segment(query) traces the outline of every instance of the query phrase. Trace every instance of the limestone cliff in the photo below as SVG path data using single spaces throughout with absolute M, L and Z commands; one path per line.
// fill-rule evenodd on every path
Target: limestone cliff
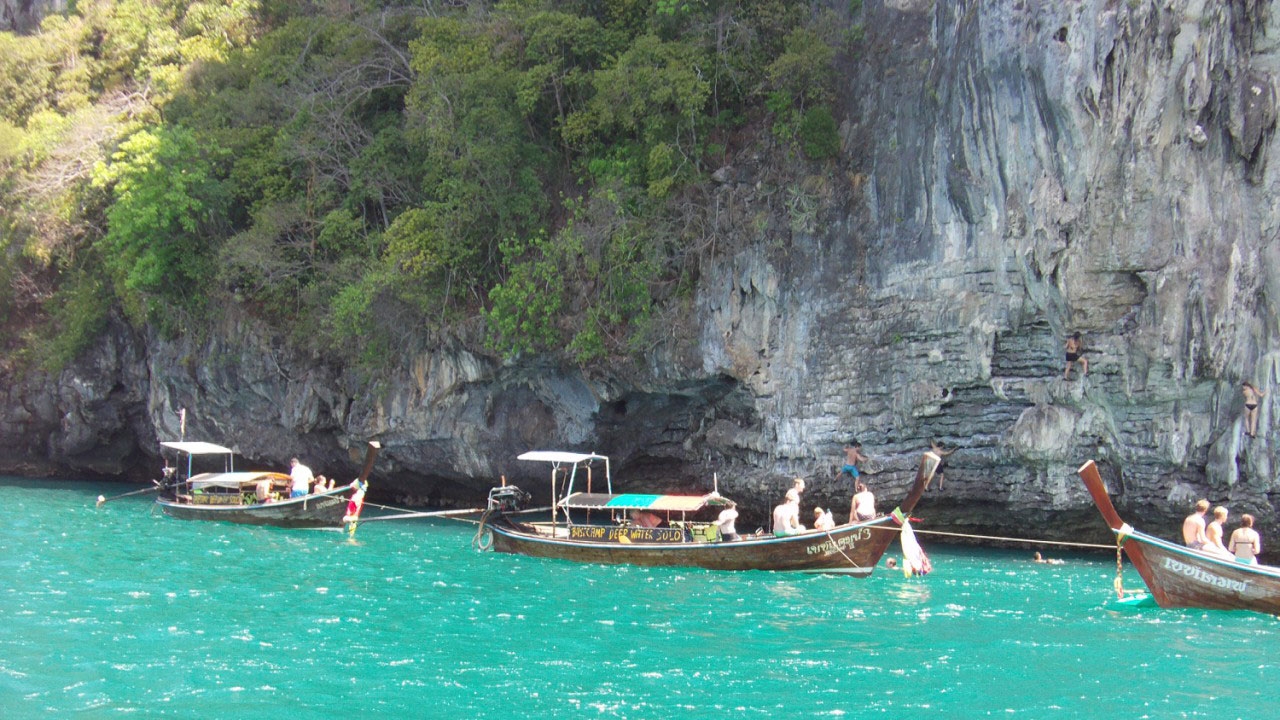
M 66 0 L 0 0 L 0 31 L 27 32 L 38 26 L 43 17 L 52 13 L 63 12 L 66 8 Z
M 178 407 L 191 412 L 187 435 L 236 445 L 248 457 L 276 463 L 303 453 L 319 471 L 352 472 L 363 439 L 382 440 L 379 480 L 396 495 L 468 503 L 502 473 L 539 491 L 540 469 L 520 467 L 513 456 L 532 447 L 593 450 L 614 456 L 616 474 L 649 487 L 709 487 L 713 480 L 762 515 L 797 474 L 811 482 L 807 502 L 846 508 L 850 489 L 834 477 L 844 440 L 856 436 L 870 457 L 866 478 L 886 505 L 898 499 L 931 439 L 951 448 L 943 487 L 931 490 L 917 511 L 935 529 L 1041 537 L 1107 537 L 1074 471 L 1087 458 L 1098 460 L 1122 510 L 1152 532 L 1169 534 L 1197 496 L 1259 515 L 1263 530 L 1276 525 L 1276 387 L 1280 380 L 1280 205 L 1275 199 L 1277 28 L 1269 4 L 1257 0 L 1029 3 L 1024 0 L 868 0 L 855 18 L 866 34 L 843 67 L 841 162 L 796 175 L 777 166 L 769 146 L 743 153 L 716 175 L 718 232 L 728 250 L 704 274 L 688 320 L 637 366 L 590 372 L 529 361 L 506 364 L 458 343 L 400 348 L 402 363 L 378 378 L 299 355 L 236 314 L 204 341 L 137 338 L 120 329 L 85 361 L 60 377 L 10 382 L 0 434 L 15 451 L 5 460 L 12 470 L 126 472 L 161 438 L 176 437 Z M 1265 392 L 1256 440 L 1241 431 L 1241 380 L 1251 380 Z M 1088 376 L 1063 380 L 1063 340 L 1081 331 L 1090 363 Z

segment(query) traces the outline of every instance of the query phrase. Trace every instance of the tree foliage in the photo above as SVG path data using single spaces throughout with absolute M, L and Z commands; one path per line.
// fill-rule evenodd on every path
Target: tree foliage
M 830 19 L 789 0 L 518 0 L 465 4 L 251 0 L 79 0 L 28 37 L 0 33 L 0 245 L 0 275 L 17 288 L 3 307 L 31 306 L 19 296 L 74 299 L 46 321 L 68 339 L 45 353 L 63 363 L 100 327 L 104 308 L 119 307 L 132 321 L 171 323 L 186 310 L 234 303 L 278 326 L 297 341 L 371 361 L 422 326 L 443 330 L 482 316 L 492 349 L 508 355 L 557 350 L 585 363 L 642 348 L 655 308 L 697 268 L 689 261 L 703 242 L 688 217 L 689 197 L 741 142 L 743 126 L 772 123 L 775 136 L 815 160 L 839 156 L 831 69 L 839 44 Z

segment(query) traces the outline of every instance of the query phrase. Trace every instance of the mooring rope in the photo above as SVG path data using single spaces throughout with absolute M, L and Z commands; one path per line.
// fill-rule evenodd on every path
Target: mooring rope
M 466 508 L 464 509 L 444 510 L 440 511 L 406 512 L 396 515 L 392 515 L 376 516 L 363 518 L 363 522 L 398 520 L 424 518 L 449 518 L 455 515 L 468 515 L 481 513 L 483 508 Z
M 832 543 L 835 548 L 854 568 L 861 569 L 859 565 L 846 554 L 836 541 L 832 535 L 831 530 L 825 530 L 826 534 L 828 538 Z
M 917 528 L 912 528 L 916 534 L 925 534 L 963 538 L 1041 545 L 1049 545 L 1086 548 L 1103 549 L 1111 550 L 1112 546 L 1108 544 L 1086 543 L 1066 541 L 1058 541 L 1039 539 L 1019 538 L 936 531 L 925 530 Z

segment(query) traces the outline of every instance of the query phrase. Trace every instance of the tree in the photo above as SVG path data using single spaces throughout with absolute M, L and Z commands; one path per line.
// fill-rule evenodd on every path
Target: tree
M 107 211 L 108 231 L 98 246 L 117 294 L 130 317 L 139 323 L 149 319 L 161 300 L 188 307 L 202 298 L 209 275 L 210 240 L 201 232 L 220 209 L 218 181 L 212 175 L 212 163 L 218 149 L 200 141 L 192 131 L 181 127 L 162 126 L 137 132 L 121 144 L 108 163 L 99 163 L 93 170 L 93 185 L 110 190 L 113 201 Z

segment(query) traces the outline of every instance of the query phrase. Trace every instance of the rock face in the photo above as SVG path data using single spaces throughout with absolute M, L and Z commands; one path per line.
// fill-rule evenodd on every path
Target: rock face
M 27 32 L 38 26 L 42 18 L 51 13 L 64 12 L 66 8 L 66 0 L 0 0 L 0 31 Z
M 1270 158 L 1276 148 L 1277 31 L 1269 4 L 1257 0 L 1031 3 L 1020 0 L 867 0 L 856 21 L 866 33 L 842 74 L 843 158 L 802 178 L 771 171 L 767 151 L 743 157 L 714 177 L 726 253 L 703 275 L 689 332 L 635 366 L 604 375 L 531 362 L 507 364 L 457 346 L 403 348 L 397 370 L 375 378 L 294 354 L 247 319 L 231 319 L 202 343 L 136 337 L 120 329 L 81 364 L 57 378 L 14 380 L 0 425 L 10 471 L 123 473 L 178 431 L 176 409 L 189 409 L 187 436 L 231 444 L 252 460 L 277 463 L 302 454 L 319 472 L 354 473 L 365 438 L 384 442 L 376 477 L 394 497 L 473 503 L 500 474 L 546 495 L 543 468 L 521 467 L 514 455 L 529 449 L 581 449 L 609 454 L 624 488 L 711 488 L 713 477 L 760 521 L 797 474 L 810 481 L 805 502 L 846 509 L 850 483 L 835 478 L 845 440 L 856 436 L 870 457 L 864 476 L 886 507 L 899 500 L 931 439 L 951 449 L 943 483 L 917 508 L 927 527 L 965 533 L 1110 541 L 1074 470 L 1088 458 L 1098 460 L 1122 514 L 1150 532 L 1171 536 L 1196 497 L 1258 515 L 1264 534 L 1280 520 L 1275 504 L 1280 370 L 1280 194 Z M 1247 379 L 1264 390 L 1257 440 L 1243 436 L 1240 384 Z M 1076 330 L 1082 334 L 1090 372 L 1064 380 L 1063 341 Z

